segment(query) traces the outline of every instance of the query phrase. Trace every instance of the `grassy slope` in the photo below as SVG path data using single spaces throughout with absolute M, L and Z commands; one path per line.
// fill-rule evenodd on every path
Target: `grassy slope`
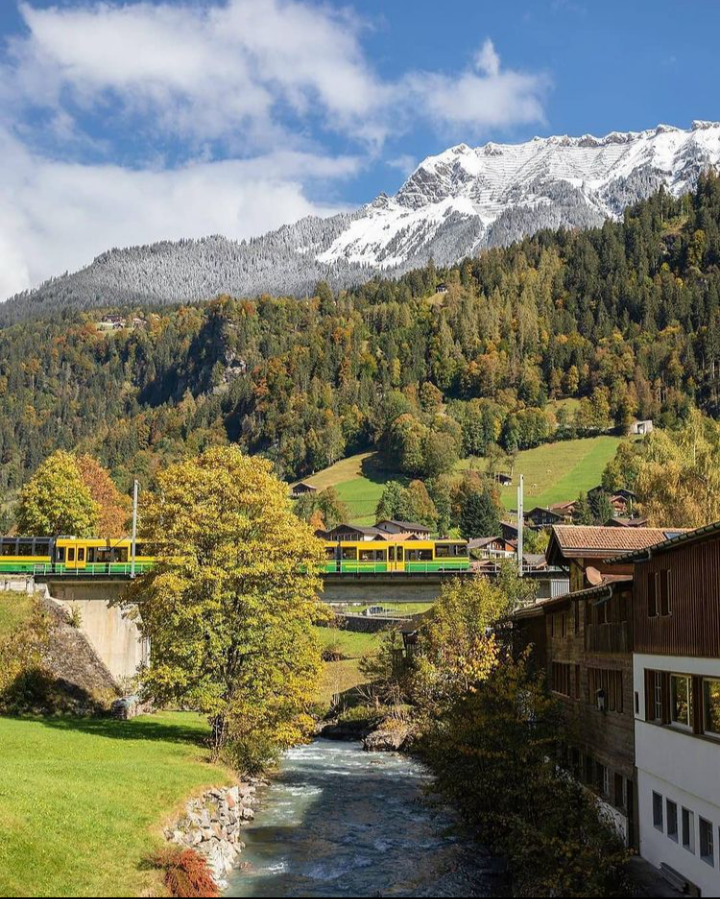
M 557 502 L 576 499 L 581 492 L 585 492 L 600 483 L 602 473 L 607 463 L 613 458 L 620 442 L 619 438 L 608 436 L 599 436 L 549 444 L 519 453 L 515 466 L 515 480 L 513 486 L 502 490 L 502 501 L 507 509 L 514 509 L 517 505 L 516 487 L 522 473 L 525 477 L 525 510 L 537 505 L 544 506 Z M 466 468 L 474 465 L 481 470 L 485 460 L 462 461 L 460 466 Z
M 160 845 L 160 826 L 180 810 L 189 794 L 228 781 L 227 773 L 209 764 L 208 754 L 200 742 L 207 732 L 207 724 L 195 715 L 166 713 L 125 722 L 64 719 L 41 721 L 0 718 L 0 896 L 136 896 L 157 883 L 156 874 L 140 870 L 141 862 L 154 845 Z
M 514 509 L 517 504 L 516 488 L 520 473 L 525 475 L 525 500 L 527 509 L 537 505 L 545 506 L 557 502 L 576 499 L 579 494 L 597 485 L 607 462 L 612 459 L 620 442 L 618 437 L 600 436 L 550 444 L 519 453 L 515 468 L 516 482 L 513 486 L 502 490 L 502 499 L 506 509 Z M 378 467 L 378 454 L 366 453 L 350 457 L 311 477 L 306 480 L 321 490 L 333 485 L 350 508 L 352 521 L 359 524 L 373 524 L 375 508 L 382 494 L 384 483 L 393 479 L 407 481 L 402 476 L 380 471 Z M 459 470 L 476 467 L 481 471 L 485 463 L 483 459 L 466 459 L 459 462 Z
M 353 524 L 369 525 L 375 522 L 375 510 L 381 497 L 385 483 L 390 480 L 398 480 L 407 484 L 407 477 L 379 470 L 377 453 L 363 453 L 345 459 L 305 480 L 320 490 L 331 486 L 336 488 L 341 498 L 349 507 Z
M 15 593 L 0 593 L 0 641 L 9 636 L 19 627 L 25 618 L 29 615 L 31 608 L 31 599 L 26 595 Z

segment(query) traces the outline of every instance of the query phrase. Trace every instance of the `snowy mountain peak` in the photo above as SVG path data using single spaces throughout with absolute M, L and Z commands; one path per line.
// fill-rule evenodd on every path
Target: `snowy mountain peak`
M 690 131 L 663 124 L 643 132 L 612 132 L 600 138 L 592 135 L 537 137 L 523 144 L 490 143 L 474 149 L 463 143 L 422 161 L 398 192 L 384 203 L 380 215 L 373 206 L 364 208 L 318 259 L 328 265 L 341 260 L 366 266 L 394 269 L 424 261 L 432 254 L 437 261 L 450 262 L 483 246 L 504 244 L 543 227 L 586 227 L 600 224 L 604 219 L 619 216 L 626 206 L 645 197 L 663 185 L 675 195 L 690 189 L 703 168 L 720 164 L 720 123 L 694 122 Z
M 321 279 L 339 288 L 362 282 L 382 272 L 393 276 L 426 263 L 431 257 L 440 265 L 450 264 L 485 247 L 504 245 L 543 228 L 585 228 L 622 215 L 625 208 L 663 187 L 675 195 L 691 190 L 702 170 L 720 165 L 720 122 L 695 121 L 689 131 L 663 124 L 642 132 L 613 132 L 600 138 L 593 135 L 538 137 L 521 144 L 490 143 L 474 148 L 463 142 L 421 162 L 393 197 L 383 194 L 359 210 L 325 219 L 307 218 L 268 234 L 239 243 L 218 237 L 110 251 L 80 272 L 54 279 L 33 292 L 0 306 L 0 323 L 66 305 L 96 306 L 202 300 L 224 292 L 239 296 L 263 293 L 305 295 Z

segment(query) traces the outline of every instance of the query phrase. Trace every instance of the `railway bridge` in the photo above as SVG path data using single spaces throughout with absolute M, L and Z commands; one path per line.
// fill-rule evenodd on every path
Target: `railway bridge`
M 130 574 L 68 573 L 45 572 L 25 575 L 0 575 L 0 589 L 29 592 L 39 589 L 68 608 L 77 608 L 80 614 L 81 628 L 99 656 L 114 677 L 119 679 L 133 677 L 140 666 L 148 657 L 148 647 L 144 644 L 133 616 L 113 604 L 130 582 Z M 332 573 L 323 575 L 324 589 L 320 598 L 331 605 L 347 607 L 355 604 L 400 605 L 404 603 L 432 603 L 437 599 L 442 585 L 453 577 L 467 578 L 475 575 L 473 571 L 454 572 Z M 547 585 L 543 584 L 541 595 L 545 594 Z M 495 572 L 486 570 L 491 577 Z

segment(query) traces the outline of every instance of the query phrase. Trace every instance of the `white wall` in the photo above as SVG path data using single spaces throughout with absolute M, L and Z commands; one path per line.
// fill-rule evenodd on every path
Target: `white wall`
M 654 865 L 667 864 L 700 888 L 705 896 L 720 897 L 720 741 L 694 736 L 671 727 L 664 727 L 645 721 L 645 669 L 720 678 L 720 659 L 696 659 L 635 654 L 634 659 L 634 689 L 638 695 L 639 711 L 636 715 L 636 763 L 638 771 L 638 818 L 640 826 L 640 854 Z M 682 832 L 677 844 L 667 836 L 666 799 L 677 803 L 680 829 L 682 807 L 694 813 L 695 851 L 693 855 L 682 846 Z M 701 816 L 714 825 L 715 864 L 713 869 L 700 858 L 699 820 Z M 662 833 L 653 826 L 653 791 L 663 796 L 664 829 Z

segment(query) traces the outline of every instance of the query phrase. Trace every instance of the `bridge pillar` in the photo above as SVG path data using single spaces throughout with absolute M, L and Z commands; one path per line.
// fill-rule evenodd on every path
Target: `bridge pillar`
M 140 665 L 147 661 L 147 648 L 135 621 L 119 607 L 110 605 L 127 586 L 127 581 L 91 581 L 64 577 L 56 579 L 48 578 L 47 583 L 50 595 L 70 609 L 76 608 L 80 616 L 80 628 L 112 675 L 119 680 L 134 677 Z

